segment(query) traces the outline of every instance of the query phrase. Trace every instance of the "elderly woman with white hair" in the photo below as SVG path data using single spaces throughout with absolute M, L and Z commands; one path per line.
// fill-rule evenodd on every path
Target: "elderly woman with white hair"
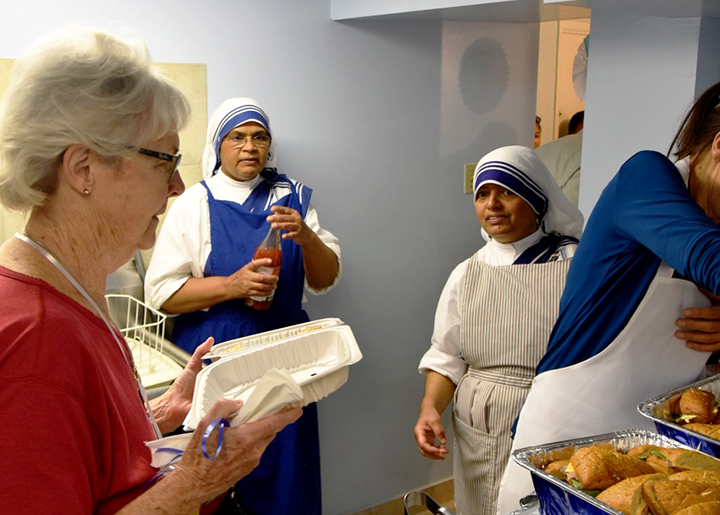
M 511 427 L 529 390 L 536 366 L 545 351 L 549 335 L 556 319 L 567 272 L 582 230 L 583 217 L 576 207 L 564 196 L 548 170 L 533 150 L 519 146 L 509 146 L 492 151 L 480 160 L 473 175 L 475 208 L 486 244 L 476 253 L 453 269 L 439 300 L 431 346 L 420 362 L 419 371 L 427 373 L 425 392 L 414 433 L 421 455 L 433 459 L 444 459 L 448 452 L 441 414 L 453 399 L 455 505 L 459 514 L 494 515 L 499 483 L 511 446 Z
M 104 294 L 107 276 L 133 256 L 137 250 L 152 247 L 159 216 L 171 198 L 185 189 L 177 170 L 180 159 L 178 133 L 189 114 L 188 102 L 178 88 L 154 71 L 145 44 L 121 40 L 104 32 L 79 28 L 51 34 L 16 61 L 0 115 L 0 199 L 5 207 L 29 213 L 23 234 L 17 234 L 0 246 L 0 424 L 3 430 L 0 506 L 1 513 L 120 514 L 208 512 L 217 506 L 218 497 L 258 464 L 262 452 L 278 431 L 301 416 L 297 407 L 250 424 L 225 428 L 221 446 L 212 422 L 233 415 L 243 403 L 227 400 L 218 401 L 200 423 L 180 461 L 158 481 L 146 443 L 176 429 L 188 413 L 196 376 L 213 339 L 201 344 L 186 368 L 164 395 L 148 402 L 128 347 L 110 315 Z
M 309 317 L 303 309 L 304 291 L 321 295 L 334 287 L 341 275 L 340 247 L 334 235 L 320 226 L 317 213 L 310 202 L 312 189 L 278 172 L 276 142 L 267 113 L 256 101 L 246 98 L 232 98 L 223 102 L 210 118 L 203 160 L 204 180 L 190 188 L 172 204 L 164 223 L 146 276 L 145 289 L 148 304 L 169 313 L 176 314 L 172 338 L 175 343 L 191 352 L 199 342 L 211 335 L 219 342 L 308 321 Z M 246 507 L 257 514 L 274 513 L 309 515 L 321 513 L 319 448 L 316 404 L 310 404 L 298 422 L 285 429 L 271 445 L 257 469 L 237 485 L 236 491 Z M 263 274 L 261 268 L 271 263 L 270 258 L 252 259 L 255 250 L 271 226 L 282 229 L 282 264 L 278 276 Z M 271 297 L 273 301 L 268 310 L 260 311 L 244 302 L 249 297 Z

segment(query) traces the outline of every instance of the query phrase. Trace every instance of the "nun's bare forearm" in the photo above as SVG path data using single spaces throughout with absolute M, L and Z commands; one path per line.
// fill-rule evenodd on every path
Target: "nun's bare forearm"
M 339 264 L 337 256 L 320 238 L 317 234 L 311 231 L 313 237 L 310 243 L 303 245 L 303 264 L 306 277 L 308 283 L 312 288 L 319 289 L 323 289 L 328 287 L 334 283 L 339 271 Z

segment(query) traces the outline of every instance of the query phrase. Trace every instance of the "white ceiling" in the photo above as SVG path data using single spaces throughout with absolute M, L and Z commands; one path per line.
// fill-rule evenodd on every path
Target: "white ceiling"
M 428 19 L 476 21 L 524 22 L 589 18 L 592 6 L 607 2 L 622 2 L 627 12 L 663 17 L 693 17 L 704 16 L 720 18 L 720 0 L 474 0 L 378 0 L 332 0 L 332 17 L 335 21 L 381 17 L 385 19 L 407 20 Z

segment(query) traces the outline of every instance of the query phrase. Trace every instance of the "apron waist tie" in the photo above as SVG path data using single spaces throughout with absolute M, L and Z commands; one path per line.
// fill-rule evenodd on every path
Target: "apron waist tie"
M 533 378 L 529 377 L 515 375 L 507 371 L 502 371 L 498 369 L 480 369 L 469 367 L 467 373 L 469 376 L 488 382 L 505 385 L 524 388 L 530 388 Z

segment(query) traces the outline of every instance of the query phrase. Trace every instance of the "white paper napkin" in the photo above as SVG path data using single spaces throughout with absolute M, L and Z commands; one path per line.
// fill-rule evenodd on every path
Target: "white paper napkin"
M 260 419 L 290 407 L 299 407 L 303 405 L 303 393 L 301 388 L 285 369 L 271 369 L 258 381 L 249 397 L 237 414 L 231 421 L 231 426 L 235 426 Z

